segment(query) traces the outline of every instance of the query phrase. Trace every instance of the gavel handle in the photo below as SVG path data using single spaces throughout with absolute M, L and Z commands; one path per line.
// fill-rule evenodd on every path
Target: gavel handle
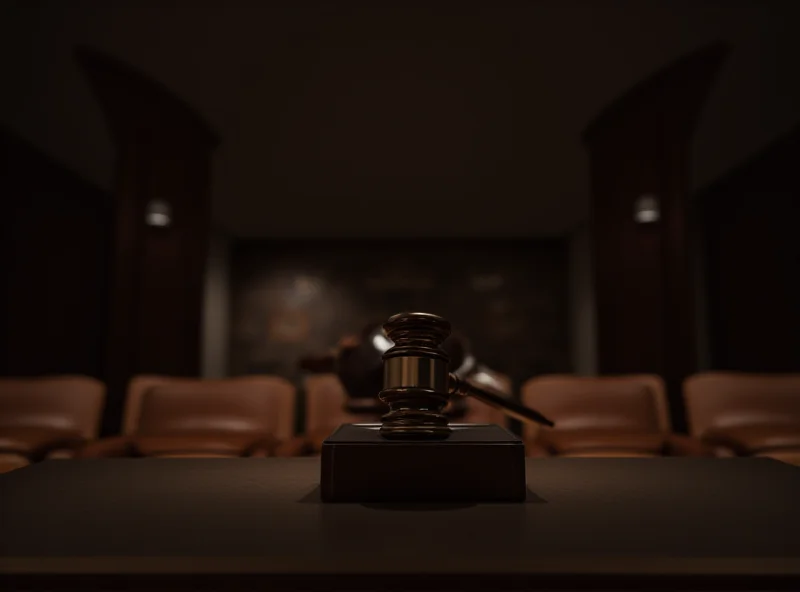
M 462 396 L 471 396 L 501 411 L 507 415 L 518 420 L 529 423 L 534 423 L 553 427 L 554 423 L 536 411 L 515 401 L 506 398 L 487 390 L 476 387 L 450 373 L 450 394 Z

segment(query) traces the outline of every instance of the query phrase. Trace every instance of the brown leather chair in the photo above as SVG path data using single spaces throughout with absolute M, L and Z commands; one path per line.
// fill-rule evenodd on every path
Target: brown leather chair
M 466 399 L 467 407 L 466 413 L 457 423 L 490 424 L 495 424 L 506 427 L 508 423 L 508 417 L 501 411 L 474 398 L 470 397 Z M 510 398 L 513 394 L 513 388 L 511 379 L 503 374 L 485 369 L 481 369 L 469 376 L 468 381 L 476 387 L 489 389 Z
M 101 440 L 88 445 L 82 451 L 83 457 L 230 457 L 271 455 L 280 444 L 293 438 L 295 411 L 295 387 L 285 379 L 272 376 L 253 376 L 215 380 L 149 376 L 136 376 L 129 384 L 121 436 Z
M 669 455 L 707 455 L 711 454 L 697 440 L 671 433 L 671 429 L 664 383 L 657 375 L 636 375 L 593 377 L 563 375 L 548 375 L 530 379 L 521 387 L 522 402 L 536 409 L 555 422 L 555 429 L 526 425 L 523 432 L 528 456 L 621 457 L 651 457 Z
M 12 471 L 13 470 L 27 466 L 30 464 L 28 457 L 24 455 L 15 453 L 0 453 L 0 474 Z
M 308 455 L 319 455 L 322 443 L 341 424 L 350 423 L 380 422 L 380 415 L 366 415 L 349 413 L 344 407 L 347 400 L 347 396 L 344 387 L 336 374 L 326 373 L 307 376 L 304 380 L 305 402 L 305 427 L 304 434 L 297 439 L 292 449 L 284 448 L 280 453 L 285 456 Z
M 341 382 L 336 374 L 327 373 L 310 375 L 304 379 L 305 401 L 305 433 L 289 444 L 280 448 L 279 456 L 320 455 L 322 443 L 336 428 L 345 423 L 380 422 L 380 414 L 370 415 L 356 415 L 345 410 L 347 395 Z M 461 423 L 493 423 L 505 425 L 506 417 L 502 412 L 473 398 L 466 400 L 466 414 L 457 421 Z M 478 372 L 468 379 L 476 385 L 493 389 L 504 394 L 511 394 L 511 382 L 509 378 L 498 373 Z
M 84 443 L 97 437 L 105 396 L 105 385 L 94 378 L 74 375 L 33 378 L 0 378 L 0 473 L 48 458 L 71 458 Z
M 691 433 L 713 447 L 719 456 L 765 456 L 800 466 L 800 374 L 755 374 L 732 372 L 706 372 L 693 375 L 684 381 L 684 394 Z

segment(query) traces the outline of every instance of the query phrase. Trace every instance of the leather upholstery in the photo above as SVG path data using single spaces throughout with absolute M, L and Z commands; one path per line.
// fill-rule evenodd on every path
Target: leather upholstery
M 50 428 L 78 434 L 87 439 L 93 438 L 97 436 L 105 395 L 105 387 L 103 383 L 93 378 L 82 376 L 57 376 L 37 378 L 0 378 L 0 429 L 7 427 L 29 427 Z
M 101 458 L 138 456 L 132 436 L 114 436 L 92 441 L 80 449 L 77 456 L 81 458 Z
M 42 460 L 51 452 L 69 450 L 73 451 L 80 447 L 86 441 L 78 433 L 47 427 L 12 426 L 0 429 L 0 451 L 22 455 L 34 462 Z
M 31 463 L 25 456 L 14 453 L 10 453 L 0 452 L 0 474 L 27 466 Z
M 474 398 L 470 397 L 466 400 L 467 410 L 464 416 L 460 419 L 458 423 L 495 424 L 506 427 L 509 418 L 501 411 Z M 491 390 L 509 397 L 513 395 L 513 386 L 510 378 L 506 375 L 485 369 L 480 370 L 469 376 L 468 382 L 477 387 Z
M 691 376 L 684 382 L 684 394 L 691 433 L 715 447 L 719 455 L 768 456 L 797 464 L 795 460 L 800 456 L 800 374 L 753 374 L 733 372 L 707 372 Z
M 81 376 L 58 376 L 38 378 L 0 378 L 0 452 L 24 457 L 27 461 L 33 462 L 52 457 L 70 458 L 83 443 L 97 436 L 105 398 L 105 387 L 103 383 L 93 378 Z
M 219 380 L 176 378 L 157 376 L 141 376 L 133 379 L 129 387 L 122 436 L 94 442 L 83 449 L 83 456 L 94 457 L 123 456 L 265 456 L 273 453 L 280 443 L 291 440 L 294 425 L 295 405 L 295 388 L 285 379 L 269 376 L 256 376 Z
M 575 451 L 562 454 L 559 456 L 566 458 L 652 458 L 658 455 L 648 452 L 638 452 L 634 450 L 601 450 L 597 451 Z
M 574 430 L 541 430 L 535 443 L 538 450 L 530 454 L 535 456 L 610 457 L 699 456 L 713 456 L 712 450 L 697 439 L 677 434 L 656 433 L 651 431 L 594 429 L 587 428 Z
M 702 436 L 708 429 L 758 425 L 800 425 L 800 374 L 753 374 L 730 372 L 708 372 L 696 374 L 686 379 L 683 388 L 691 434 Z
M 336 374 L 317 374 L 307 376 L 304 381 L 305 399 L 305 434 L 311 434 L 322 432 L 331 433 L 340 425 L 346 423 L 352 423 L 377 422 L 381 420 L 379 415 L 363 415 L 350 413 L 344 409 L 347 397 L 344 387 Z
M 294 386 L 287 380 L 274 376 L 251 376 L 223 379 L 201 379 L 160 376 L 137 376 L 132 379 L 127 392 L 125 413 L 123 421 L 123 434 L 162 432 L 175 429 L 188 430 L 214 430 L 238 432 L 253 428 L 266 431 L 279 440 L 289 440 L 294 432 L 296 392 Z
M 550 430 L 540 434 L 539 443 L 556 455 L 575 455 L 583 452 L 602 451 L 615 451 L 622 452 L 626 451 L 651 455 L 661 455 L 667 442 L 667 434 L 655 432 L 622 429 L 618 430 L 594 429 L 589 429 L 571 430 Z
M 178 433 L 169 435 L 132 435 L 107 438 L 93 442 L 81 450 L 81 456 L 94 458 L 111 457 L 235 457 L 242 456 L 269 456 L 278 443 L 270 437 L 259 433 L 224 434 L 216 433 Z
M 671 429 L 664 384 L 660 377 L 652 375 L 638 375 L 591 377 L 563 375 L 545 375 L 528 380 L 522 387 L 521 396 L 524 403 L 535 408 L 557 423 L 559 429 L 603 428 L 608 429 L 632 429 L 668 433 Z M 525 435 L 533 435 L 528 431 Z
M 562 375 L 548 375 L 530 379 L 522 386 L 522 401 L 554 421 L 557 426 L 553 429 L 525 425 L 524 437 L 528 446 L 528 454 L 534 456 L 552 455 L 567 456 L 623 456 L 710 455 L 710 450 L 695 440 L 672 434 L 664 385 L 659 377 L 651 375 L 640 375 L 589 377 Z
M 353 423 L 380 422 L 380 415 L 356 414 L 351 413 L 344 409 L 347 398 L 345 390 L 337 375 L 332 373 L 307 375 L 304 380 L 305 402 L 305 426 L 304 433 L 296 438 L 292 442 L 281 446 L 277 452 L 277 456 L 314 456 L 320 454 L 322 442 L 343 423 Z
M 800 466 L 800 450 L 796 449 L 791 450 L 777 450 L 769 451 L 768 453 L 756 454 L 753 456 L 760 457 L 765 457 L 769 458 L 797 466 Z
M 762 453 L 772 450 L 789 449 L 796 449 L 800 452 L 800 426 L 784 425 L 755 425 L 751 426 L 740 426 L 728 428 L 713 428 L 706 431 L 704 435 L 705 440 L 714 445 L 729 448 L 738 455 L 744 456 Z
M 207 434 L 199 433 L 182 433 L 173 435 L 155 436 L 137 436 L 136 441 L 136 448 L 138 453 L 143 456 L 168 456 L 192 454 L 197 456 L 209 454 L 224 456 L 253 456 L 257 451 L 259 456 L 264 456 L 269 450 L 270 440 L 257 433 L 221 434 L 212 432 Z

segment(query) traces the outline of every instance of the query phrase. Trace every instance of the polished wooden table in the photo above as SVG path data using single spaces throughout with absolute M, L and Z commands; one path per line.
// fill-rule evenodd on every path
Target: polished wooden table
M 450 505 L 322 504 L 319 498 L 319 462 L 315 459 L 252 459 L 137 459 L 49 461 L 0 476 L 0 589 L 207 589 L 368 590 L 388 589 L 447 590 L 481 589 L 510 590 L 545 589 L 800 589 L 800 469 L 768 459 L 532 459 L 527 462 L 528 501 L 521 504 Z

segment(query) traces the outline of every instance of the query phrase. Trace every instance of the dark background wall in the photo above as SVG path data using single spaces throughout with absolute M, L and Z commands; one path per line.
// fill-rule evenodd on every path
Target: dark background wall
M 230 369 L 233 374 L 263 372 L 294 376 L 297 372 L 297 360 L 305 354 L 325 352 L 344 334 L 359 332 L 369 322 L 379 322 L 400 311 L 419 310 L 443 315 L 472 341 L 477 358 L 494 369 L 509 374 L 516 383 L 542 372 L 570 371 L 567 243 L 561 240 L 475 241 L 247 241 L 236 243 L 231 254 L 231 342 Z
M 0 129 L 0 195 L 3 205 L 0 214 L 0 359 L 0 372 L 5 375 L 32 375 L 54 373 L 80 373 L 103 378 L 108 315 L 109 263 L 108 254 L 112 230 L 111 203 L 110 196 L 55 163 L 12 134 Z
M 699 213 L 706 259 L 706 291 L 710 361 L 712 368 L 759 372 L 800 372 L 800 234 L 797 229 L 800 218 L 800 179 L 797 172 L 800 159 L 800 127 L 698 196 Z

